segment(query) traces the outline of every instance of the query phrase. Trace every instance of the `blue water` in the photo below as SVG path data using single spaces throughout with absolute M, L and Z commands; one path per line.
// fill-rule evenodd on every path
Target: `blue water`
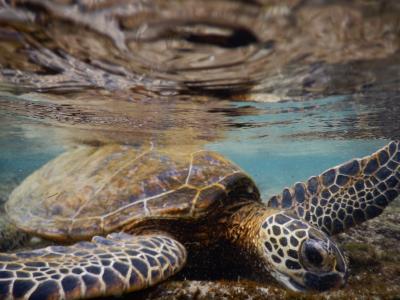
M 22 125 L 20 123 L 14 124 L 10 123 L 7 128 L 3 128 L 3 132 L 0 138 L 0 185 L 4 179 L 4 181 L 13 181 L 20 182 L 27 176 L 41 166 L 64 151 L 63 146 L 51 138 L 52 128 L 34 127 L 30 130 L 24 130 L 16 124 Z
M 284 187 L 291 186 L 296 182 L 300 181 L 304 181 L 311 176 L 321 174 L 324 170 L 342 163 L 353 158 L 366 156 L 374 152 L 387 143 L 387 140 L 340 140 L 336 141 L 328 140 L 298 141 L 297 140 L 284 142 L 277 139 L 276 141 L 272 140 L 264 144 L 258 141 L 250 140 L 243 143 L 236 141 L 230 141 L 222 143 L 209 144 L 207 148 L 217 151 L 227 156 L 251 175 L 254 179 L 260 189 L 262 195 L 265 200 L 271 196 L 282 191 Z
M 266 103 L 251 103 L 266 113 L 255 116 L 243 116 L 236 119 L 236 121 L 260 126 L 249 126 L 231 131 L 224 141 L 208 144 L 207 148 L 224 154 L 238 164 L 254 178 L 260 189 L 264 200 L 281 191 L 284 187 L 293 185 L 296 181 L 304 181 L 311 176 L 320 174 L 325 170 L 356 157 L 361 157 L 371 154 L 387 143 L 389 139 L 382 138 L 356 137 L 346 137 L 346 133 L 352 132 L 355 128 L 355 123 L 345 122 L 350 118 L 356 118 L 360 111 L 369 109 L 371 113 L 375 110 L 367 107 L 361 108 L 354 104 L 348 96 L 336 96 L 302 102 Z M 321 132 L 327 135 L 331 132 L 339 132 L 336 138 L 322 138 L 316 134 Z M 237 107 L 250 105 L 248 103 L 238 103 Z

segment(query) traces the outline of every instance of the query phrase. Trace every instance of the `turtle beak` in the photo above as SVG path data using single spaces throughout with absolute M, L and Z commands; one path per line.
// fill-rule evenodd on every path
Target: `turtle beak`
M 304 283 L 307 290 L 312 290 L 321 292 L 342 287 L 346 282 L 346 278 L 347 276 L 340 273 L 334 272 L 323 274 L 317 274 L 310 272 L 306 272 L 304 278 Z
M 321 292 L 339 288 L 343 286 L 346 282 L 347 276 L 340 273 L 334 272 L 327 273 L 323 274 L 318 274 L 311 272 L 304 272 L 302 283 L 280 272 L 276 272 L 272 275 L 286 286 L 290 290 L 298 292 L 310 292 L 314 291 L 317 292 Z
M 277 271 L 271 273 L 275 279 L 276 279 L 281 283 L 282 283 L 289 289 L 296 292 L 304 292 L 308 289 L 305 286 L 299 283 L 293 279 L 281 272 Z
M 298 283 L 294 280 L 293 279 L 289 279 L 289 281 L 287 285 L 286 286 L 291 290 L 297 292 L 306 292 L 307 290 L 308 289 L 304 286 Z

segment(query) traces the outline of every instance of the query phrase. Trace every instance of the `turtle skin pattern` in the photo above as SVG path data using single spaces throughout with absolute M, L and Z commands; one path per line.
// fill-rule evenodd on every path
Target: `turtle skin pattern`
M 162 234 L 153 235 L 135 236 L 123 233 L 113 233 L 104 238 L 96 235 L 90 242 L 80 242 L 70 246 L 51 246 L 43 249 L 7 254 L 0 254 L 0 299 L 48 300 L 53 299 L 83 299 L 111 295 L 116 295 L 145 288 L 157 283 L 178 272 L 186 262 L 186 251 L 180 243 Z
M 285 209 L 292 209 L 301 218 L 330 235 L 336 234 L 381 214 L 385 207 L 399 195 L 400 187 L 400 141 L 395 141 L 369 156 L 359 159 L 355 159 L 326 171 L 320 175 L 312 177 L 305 183 L 300 182 L 289 188 L 285 188 L 282 193 L 269 199 L 267 206 Z

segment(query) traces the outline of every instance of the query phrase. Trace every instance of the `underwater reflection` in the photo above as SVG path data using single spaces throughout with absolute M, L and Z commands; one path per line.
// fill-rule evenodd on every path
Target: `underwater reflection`
M 121 90 L 129 93 L 134 100 L 156 97 L 187 99 L 190 95 L 226 97 L 245 100 L 276 101 L 293 97 L 301 98 L 321 95 L 360 92 L 373 89 L 381 91 L 398 90 L 399 80 L 399 4 L 395 1 L 247 1 L 50 1 L 31 0 L 6 2 L 0 8 L 0 52 L 1 76 L 5 89 L 28 90 L 57 93 L 102 88 L 111 91 Z

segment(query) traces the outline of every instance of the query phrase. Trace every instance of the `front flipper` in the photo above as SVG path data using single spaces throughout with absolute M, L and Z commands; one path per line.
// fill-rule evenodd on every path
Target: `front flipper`
M 186 260 L 186 251 L 180 243 L 166 235 L 154 235 L 134 236 L 122 233 L 117 233 L 102 237 L 94 237 L 91 242 L 80 242 L 70 246 L 53 246 L 41 249 L 10 254 L 0 254 L 0 299 L 27 299 L 31 300 L 62 299 L 83 299 L 111 295 L 118 295 L 123 293 L 142 289 L 155 284 L 178 272 L 183 266 Z
M 399 195 L 400 189 L 400 142 L 396 141 L 389 144 L 372 155 L 359 159 L 355 159 L 330 169 L 318 176 L 312 177 L 305 183 L 296 183 L 291 189 L 287 188 L 279 195 L 270 198 L 267 206 L 274 207 L 293 209 L 299 217 L 318 227 L 329 235 L 340 233 L 346 229 L 379 215 L 387 205 Z

